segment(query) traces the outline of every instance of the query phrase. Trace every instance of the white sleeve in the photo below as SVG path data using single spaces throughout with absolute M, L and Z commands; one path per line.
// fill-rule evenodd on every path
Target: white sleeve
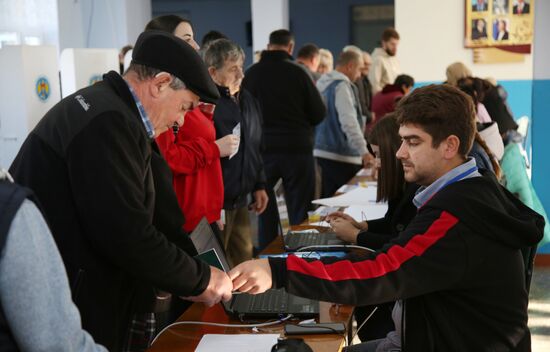
M 82 329 L 79 311 L 72 301 L 66 272 L 61 257 L 50 232 L 40 212 L 32 202 L 25 200 L 13 220 L 3 249 L 0 255 L 0 302 L 10 329 L 20 350 L 25 351 L 48 351 L 67 352 L 72 351 L 95 352 L 106 352 L 106 348 L 96 344 L 91 336 Z
M 380 58 L 375 58 L 370 69 L 368 74 L 369 80 L 372 86 L 372 92 L 373 96 L 377 93 L 382 90 L 381 82 L 383 73 L 383 65 L 382 60 L 378 59 Z
M 351 148 L 358 151 L 362 157 L 367 152 L 366 141 L 363 135 L 363 132 L 357 118 L 357 110 L 355 106 L 356 102 L 354 96 L 350 83 L 342 82 L 337 85 L 335 92 L 335 104 L 341 128 L 346 137 Z

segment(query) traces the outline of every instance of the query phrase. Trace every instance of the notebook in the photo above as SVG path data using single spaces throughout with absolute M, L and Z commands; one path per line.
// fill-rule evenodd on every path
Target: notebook
M 313 317 L 319 314 L 319 302 L 314 300 L 300 297 L 288 293 L 283 289 L 270 289 L 264 293 L 255 295 L 247 294 L 234 294 L 232 298 L 229 302 L 222 302 L 225 310 L 229 315 L 243 319 L 251 317 L 264 318 L 276 318 L 290 314 L 299 317 Z M 221 268 L 225 271 L 229 271 L 230 267 L 224 252 L 223 248 L 215 235 L 206 219 L 207 218 L 203 218 L 191 234 L 190 237 L 198 252 L 198 257 L 213 266 Z

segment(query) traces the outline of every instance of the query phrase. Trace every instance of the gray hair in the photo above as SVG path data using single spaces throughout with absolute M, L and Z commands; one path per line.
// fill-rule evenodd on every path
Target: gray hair
M 131 71 L 137 73 L 138 80 L 143 81 L 154 78 L 157 75 L 162 72 L 167 72 L 162 70 L 139 64 L 132 62 L 126 71 L 126 73 Z M 175 90 L 183 89 L 187 87 L 184 82 L 180 79 L 172 74 L 168 73 L 173 78 L 169 86 L 169 87 Z
M 357 53 L 361 58 L 363 54 L 363 51 L 358 47 L 354 45 L 346 45 L 342 50 L 342 52 L 352 51 Z
M 218 70 L 222 68 L 227 60 L 234 61 L 238 60 L 241 57 L 244 61 L 245 55 L 243 49 L 237 44 L 230 40 L 226 39 L 218 39 L 210 42 L 204 52 L 203 57 L 207 67 L 213 67 Z
M 357 63 L 360 64 L 363 62 L 362 57 L 362 55 L 357 53 L 355 50 L 349 50 L 341 53 L 338 58 L 337 61 L 336 65 L 339 66 L 344 66 L 351 62 Z

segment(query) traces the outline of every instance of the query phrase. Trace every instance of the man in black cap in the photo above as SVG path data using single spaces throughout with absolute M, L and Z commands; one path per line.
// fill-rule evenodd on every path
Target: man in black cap
M 196 106 L 199 100 L 214 103 L 220 96 L 197 52 L 183 41 L 167 33 L 149 31 L 141 34 L 136 43 L 131 66 L 123 77 L 112 71 L 104 75 L 103 81 L 68 96 L 50 110 L 27 138 L 10 169 L 16 180 L 34 190 L 43 208 L 64 261 L 72 287 L 73 299 L 81 312 L 83 325 L 97 341 L 112 351 L 122 350 L 132 314 L 151 311 L 150 305 L 156 296 L 154 287 L 210 305 L 230 298 L 232 285 L 226 274 L 195 259 L 182 250 L 188 243 L 188 237 L 162 233 L 154 224 L 158 181 L 152 173 L 152 150 L 156 147 L 152 139 L 176 123 L 182 125 L 185 112 Z

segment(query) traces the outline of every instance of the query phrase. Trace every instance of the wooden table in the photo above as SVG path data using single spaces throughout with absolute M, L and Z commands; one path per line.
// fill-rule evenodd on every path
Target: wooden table
M 179 325 L 166 330 L 151 347 L 148 352 L 194 351 L 204 334 L 250 334 L 254 332 L 249 328 L 218 327 L 202 325 Z M 194 303 L 177 321 L 198 321 L 237 324 L 242 324 L 239 320 L 228 317 L 220 304 L 207 308 L 202 304 Z M 302 338 L 315 352 L 331 352 L 340 351 L 345 345 L 345 335 L 327 334 L 321 335 L 296 335 Z M 343 322 L 347 328 L 351 328 L 351 322 L 353 307 L 349 306 L 336 306 L 326 302 L 320 302 L 320 314 L 316 322 Z M 282 240 L 279 235 L 262 253 L 271 254 L 283 252 Z M 260 328 L 260 333 L 280 333 L 283 337 L 283 323 L 265 328 Z M 293 229 L 303 229 L 307 226 L 298 226 Z M 220 352 L 224 347 L 220 346 Z M 296 320 L 290 323 L 297 323 Z

